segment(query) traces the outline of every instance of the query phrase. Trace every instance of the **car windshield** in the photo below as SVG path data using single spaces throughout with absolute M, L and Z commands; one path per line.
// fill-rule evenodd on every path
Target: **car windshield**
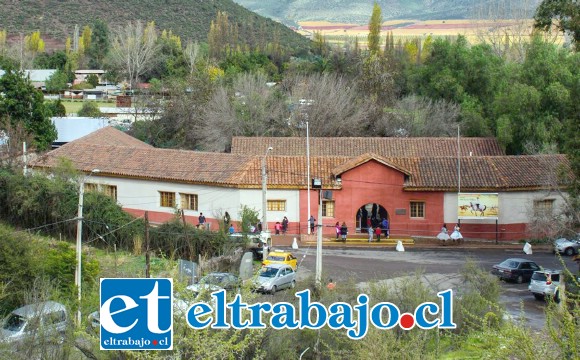
M 224 282 L 225 278 L 225 276 L 221 275 L 207 275 L 200 280 L 200 284 L 214 285 L 218 285 Z
M 5 322 L 3 326 L 3 329 L 14 332 L 20 331 L 23 327 L 26 324 L 25 319 L 20 316 L 13 314 L 11 314 L 7 320 Z
M 499 264 L 499 266 L 509 268 L 518 268 L 519 262 L 512 260 L 506 260 Z
M 284 261 L 285 259 L 285 257 L 283 256 L 268 256 L 267 260 L 274 261 Z
M 263 268 L 260 273 L 260 277 L 272 278 L 276 276 L 278 272 L 278 270 L 277 268 L 265 267 L 267 268 Z
M 537 272 L 535 272 L 532 276 L 532 280 L 542 281 L 546 281 L 547 277 L 545 273 Z

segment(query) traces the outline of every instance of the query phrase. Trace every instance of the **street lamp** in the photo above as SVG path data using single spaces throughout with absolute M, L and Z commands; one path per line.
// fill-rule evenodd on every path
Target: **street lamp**
M 82 241 L 82 231 L 83 211 L 84 191 L 84 187 L 86 180 L 93 174 L 101 171 L 98 169 L 94 169 L 80 181 L 79 190 L 78 212 L 77 217 L 77 225 L 76 248 L 77 260 L 75 276 L 75 284 L 78 290 L 78 307 L 77 320 L 79 327 L 81 323 L 81 285 L 82 281 L 81 270 Z
M 262 207 L 262 230 L 266 232 L 266 236 L 268 232 L 267 213 L 267 196 L 266 198 L 267 190 L 267 181 L 266 164 L 266 160 L 268 153 L 274 148 L 269 146 L 262 160 L 262 198 L 263 202 Z M 263 254 L 264 259 L 267 254 Z

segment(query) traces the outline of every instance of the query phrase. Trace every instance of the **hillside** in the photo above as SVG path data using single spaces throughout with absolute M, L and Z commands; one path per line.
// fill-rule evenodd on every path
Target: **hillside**
M 374 1 L 370 0 L 278 0 L 274 1 L 256 0 L 234 0 L 238 3 L 259 14 L 285 23 L 294 25 L 301 21 L 319 21 L 324 20 L 332 22 L 346 22 L 358 24 L 367 24 L 370 17 Z M 407 19 L 429 20 L 479 18 L 481 16 L 476 9 L 482 6 L 495 6 L 498 10 L 497 4 L 506 4 L 507 9 L 501 11 L 506 13 L 516 12 L 527 7 L 534 9 L 539 4 L 540 0 L 393 0 L 376 0 L 381 7 L 384 20 Z M 528 11 L 530 17 L 532 12 Z
M 230 21 L 239 24 L 239 36 L 249 42 L 260 37 L 270 42 L 278 32 L 282 46 L 300 51 L 308 48 L 308 40 L 279 23 L 262 17 L 229 0 L 101 0 L 97 1 L 85 0 L 0 0 L 0 29 L 6 29 L 9 35 L 14 36 L 21 32 L 26 34 L 39 29 L 44 36 L 54 40 L 63 47 L 66 37 L 72 35 L 76 23 L 81 28 L 99 18 L 108 23 L 110 27 L 121 25 L 127 21 L 140 19 L 146 21 L 154 20 L 160 29 L 169 29 L 181 36 L 183 43 L 187 38 L 206 42 L 211 20 L 215 18 L 217 11 L 224 11 L 228 13 Z

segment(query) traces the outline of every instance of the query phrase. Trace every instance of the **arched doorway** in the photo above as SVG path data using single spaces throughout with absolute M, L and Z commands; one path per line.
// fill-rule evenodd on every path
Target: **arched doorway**
M 359 232 L 365 233 L 367 232 L 369 220 L 371 225 L 373 228 L 379 226 L 383 218 L 386 218 L 390 223 L 389 215 L 385 208 L 381 205 L 376 203 L 369 203 L 362 206 L 357 210 L 356 217 L 356 231 Z

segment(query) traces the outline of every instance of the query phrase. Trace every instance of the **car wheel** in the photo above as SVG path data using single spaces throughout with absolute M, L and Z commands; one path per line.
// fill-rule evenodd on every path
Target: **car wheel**
M 571 247 L 570 247 L 565 250 L 565 254 L 568 256 L 570 256 L 574 255 L 574 249 Z
M 543 296 L 540 294 L 534 294 L 536 293 L 533 294 L 536 300 L 544 300 L 544 296 Z
M 520 284 L 523 283 L 523 277 L 522 275 L 518 275 L 518 277 L 516 279 L 516 283 Z
M 273 286 L 271 290 L 271 294 L 274 295 L 277 291 L 277 287 L 275 286 Z
M 290 288 L 294 289 L 296 285 L 296 281 L 294 279 L 291 283 Z

